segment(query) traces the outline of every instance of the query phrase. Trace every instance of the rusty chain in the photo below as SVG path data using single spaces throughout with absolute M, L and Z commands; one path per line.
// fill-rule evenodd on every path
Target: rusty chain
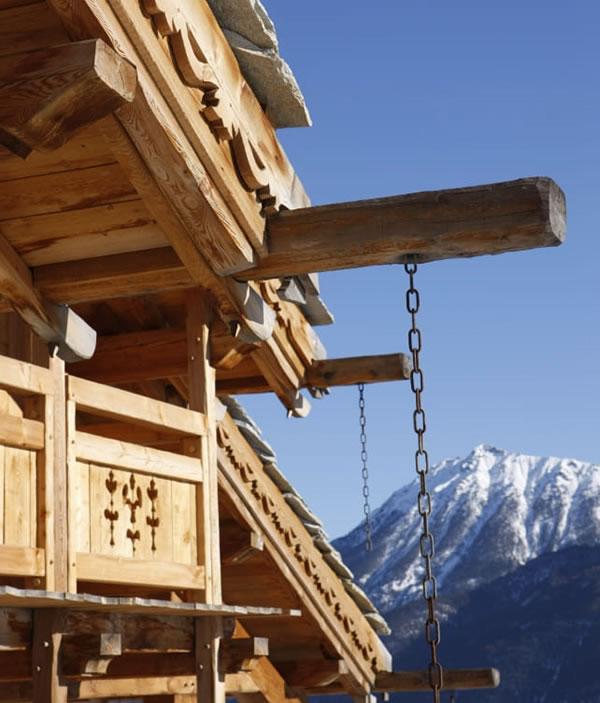
M 363 488 L 362 489 L 364 501 L 363 509 L 365 517 L 365 538 L 366 536 L 365 547 L 366 551 L 372 551 L 371 523 L 370 518 L 369 486 L 368 482 L 369 476 L 367 462 L 368 457 L 367 452 L 366 417 L 365 410 L 364 387 L 364 383 L 358 383 L 359 395 L 359 415 L 360 431 L 361 453 Z
M 437 593 L 437 583 L 432 571 L 432 559 L 434 555 L 434 539 L 429 529 L 429 519 L 432 509 L 431 496 L 427 488 L 426 478 L 429 472 L 429 461 L 428 454 L 424 447 L 424 434 L 426 430 L 426 419 L 421 397 L 424 387 L 424 378 L 420 363 L 420 353 L 422 346 L 422 334 L 416 323 L 416 315 L 420 307 L 419 291 L 414 287 L 414 275 L 417 270 L 417 264 L 405 264 L 405 270 L 409 276 L 409 287 L 406 294 L 406 306 L 411 318 L 411 327 L 408 334 L 408 344 L 412 357 L 412 370 L 410 376 L 411 389 L 415 397 L 415 409 L 413 413 L 413 425 L 418 441 L 418 447 L 415 456 L 415 467 L 420 479 L 420 488 L 417 499 L 418 512 L 422 519 L 423 530 L 419 544 L 421 556 L 424 560 L 425 572 L 422 583 L 423 595 L 428 607 L 428 615 L 425 625 L 425 636 L 431 651 L 431 660 L 428 668 L 429 682 L 432 689 L 434 702 L 440 703 L 440 690 L 443 686 L 443 669 L 437 658 L 437 648 L 440 642 L 440 625 L 435 612 Z

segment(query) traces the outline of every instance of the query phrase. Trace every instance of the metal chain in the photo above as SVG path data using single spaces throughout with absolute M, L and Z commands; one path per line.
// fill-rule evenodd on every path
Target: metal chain
M 371 525 L 370 516 L 369 489 L 368 481 L 369 477 L 367 463 L 368 456 L 367 452 L 366 417 L 365 412 L 364 383 L 358 383 L 359 395 L 359 402 L 360 418 L 359 416 L 360 430 L 361 454 L 362 467 L 363 489 L 362 489 L 364 501 L 363 509 L 365 517 L 365 537 L 366 535 L 365 547 L 366 551 L 372 551 Z
M 432 500 L 427 488 L 426 478 L 429 471 L 429 461 L 428 454 L 424 447 L 424 435 L 426 428 L 426 420 L 421 397 L 424 387 L 424 379 L 419 357 L 422 346 L 422 334 L 416 323 L 416 315 L 420 307 L 419 291 L 414 287 L 414 275 L 417 270 L 417 264 L 405 264 L 405 270 L 409 276 L 409 287 L 406 294 L 406 306 L 411 318 L 412 324 L 408 334 L 408 344 L 412 357 L 412 370 L 410 376 L 411 389 L 415 397 L 415 409 L 413 413 L 413 425 L 418 441 L 418 448 L 415 454 L 415 467 L 420 479 L 420 488 L 417 501 L 418 512 L 422 519 L 423 531 L 420 538 L 420 553 L 425 563 L 425 572 L 422 584 L 424 598 L 427 602 L 428 616 L 425 625 L 425 636 L 431 651 L 431 659 L 428 670 L 430 686 L 433 690 L 433 698 L 436 703 L 440 701 L 440 690 L 443 686 L 443 669 L 437 658 L 437 648 L 440 642 L 440 625 L 435 612 L 435 607 L 437 596 L 437 583 L 432 571 L 432 559 L 434 555 L 434 539 L 429 529 L 429 519 L 432 508 Z

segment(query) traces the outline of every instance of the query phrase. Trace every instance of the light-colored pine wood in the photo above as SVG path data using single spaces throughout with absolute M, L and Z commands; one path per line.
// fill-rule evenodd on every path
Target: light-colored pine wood
M 59 262 L 78 261 L 103 256 L 163 248 L 168 244 L 165 236 L 138 199 L 123 202 L 66 212 L 7 220 L 2 223 L 2 232 L 28 266 L 35 267 L 49 265 Z M 113 294 L 106 285 L 104 298 Z M 111 273 L 104 270 L 103 274 L 106 278 Z M 68 273 L 68 268 L 63 266 L 62 272 Z
M 24 158 L 33 150 L 50 151 L 61 146 L 77 133 L 133 99 L 136 87 L 136 69 L 99 38 L 86 41 L 66 43 L 58 46 L 0 57 L 0 141 L 12 151 Z
M 44 550 L 38 548 L 26 546 L 17 546 L 5 544 L 0 547 L 0 574 L 7 575 L 42 577 L 45 575 L 45 559 Z
M 173 561 L 180 563 L 191 564 L 197 564 L 196 511 L 195 485 L 181 482 L 171 482 L 172 498 L 172 529 Z
M 65 365 L 61 359 L 54 358 L 50 359 L 50 369 L 53 379 L 53 396 L 47 400 L 46 423 L 50 430 L 47 436 L 49 443 L 44 462 L 44 479 L 46 484 L 44 494 L 45 505 L 52 521 L 51 525 L 46 521 L 47 565 L 49 583 L 53 583 L 53 588 L 58 591 L 67 591 L 69 587 L 68 575 L 69 571 L 69 554 L 68 537 L 69 521 L 67 459 L 67 413 L 65 379 Z M 48 544 L 51 538 L 53 543 Z
M 4 543 L 4 524 L 5 520 L 4 516 L 5 496 L 5 447 L 0 445 L 0 545 Z
M 190 457 L 160 450 L 102 437 L 78 431 L 76 435 L 76 454 L 78 459 L 92 463 L 115 467 L 144 474 L 190 482 L 202 483 L 204 471 L 201 461 L 196 457 Z
M 31 456 L 30 451 L 12 448 L 5 448 L 5 501 L 4 524 L 4 539 L 6 545 L 32 547 L 31 540 L 31 522 L 33 518 L 30 512 L 31 504 L 31 487 L 30 464 Z
M 71 516 L 71 528 L 69 532 L 69 539 L 72 556 L 69 558 L 74 561 L 76 552 L 90 552 L 90 513 L 91 509 L 90 496 L 90 465 L 86 462 L 76 461 L 69 473 L 70 498 L 69 505 L 69 512 Z M 70 591 L 75 590 L 70 587 Z
M 127 584 L 148 587 L 159 587 L 179 589 L 203 590 L 205 585 L 205 575 L 204 568 L 200 566 L 123 557 L 116 557 L 99 554 L 78 553 L 77 558 L 77 571 L 79 580 L 104 583 Z
M 124 175 L 119 165 L 111 164 L 101 166 L 44 175 L 4 182 L 0 191 L 0 220 L 8 220 L 47 214 L 85 209 L 92 203 L 97 206 L 138 199 L 134 189 Z
M 0 443 L 14 447 L 36 450 L 44 448 L 44 424 L 40 422 L 6 415 L 0 416 Z
M 36 286 L 42 293 L 59 302 L 69 304 L 113 298 L 155 293 L 167 290 L 192 287 L 193 280 L 176 255 L 168 247 L 139 252 L 95 257 L 79 261 L 53 264 L 38 267 L 33 270 L 33 275 Z
M 187 313 L 186 327 L 187 337 L 188 375 L 189 402 L 190 408 L 198 410 L 205 414 L 207 421 L 207 433 L 200 446 L 203 468 L 203 484 L 197 488 L 196 516 L 198 548 L 198 561 L 206 567 L 206 600 L 210 603 L 222 603 L 220 554 L 219 547 L 219 520 L 215 404 L 216 400 L 215 383 L 215 371 L 210 364 L 210 330 L 214 314 L 211 299 L 199 290 L 188 292 L 186 297 Z M 188 452 L 194 451 L 193 445 L 187 443 Z
M 240 273 L 238 279 L 270 278 L 297 274 L 411 261 L 413 257 L 419 262 L 492 254 L 558 245 L 564 240 L 566 229 L 566 209 L 564 193 L 550 178 L 525 178 L 518 180 L 474 187 L 427 192 L 308 208 L 278 213 L 270 218 L 268 224 L 269 254 L 263 257 L 258 266 Z
M 0 146 L 0 182 L 57 172 L 81 169 L 114 162 L 114 157 L 96 128 L 92 127 L 84 130 L 62 147 L 52 152 L 33 152 L 28 158 L 24 160 L 11 152 L 4 147 Z
M 137 424 L 154 428 L 164 432 L 169 431 L 182 435 L 199 436 L 206 434 L 206 419 L 202 413 L 185 409 L 145 397 L 137 394 L 106 386 L 69 375 L 68 384 L 68 398 L 76 402 L 79 408 L 95 414 L 118 419 L 125 418 Z
M 0 386 L 10 390 L 21 391 L 31 394 L 51 394 L 53 390 L 52 374 L 46 369 L 23 362 L 4 356 L 0 356 Z

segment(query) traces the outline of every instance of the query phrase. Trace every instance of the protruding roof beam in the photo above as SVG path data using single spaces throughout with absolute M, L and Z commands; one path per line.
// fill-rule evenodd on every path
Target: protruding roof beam
M 564 193 L 552 179 L 539 177 L 466 188 L 423 192 L 369 200 L 335 204 L 280 212 L 268 218 L 268 239 L 269 253 L 261 258 L 257 266 L 236 274 L 241 280 L 273 278 L 306 273 L 414 261 L 420 262 L 500 253 L 558 245 L 564 240 L 566 229 L 566 208 Z
M 57 148 L 66 142 L 78 131 L 102 118 L 133 99 L 136 86 L 136 69 L 99 38 L 35 51 L 4 56 L 0 60 L 0 142 L 15 153 L 24 158 L 33 150 L 49 151 Z
M 59 356 L 68 361 L 88 359 L 93 355 L 96 343 L 96 333 L 83 319 L 66 306 L 56 304 L 43 298 L 34 287 L 30 271 L 5 238 L 0 233 L 0 295 L 6 299 L 17 313 L 29 324 L 36 334 L 49 344 L 55 345 Z
M 387 354 L 318 360 L 314 361 L 312 365 L 307 371 L 303 385 L 307 387 L 324 388 L 330 386 L 338 386 L 409 379 L 412 366 L 411 357 L 405 354 Z

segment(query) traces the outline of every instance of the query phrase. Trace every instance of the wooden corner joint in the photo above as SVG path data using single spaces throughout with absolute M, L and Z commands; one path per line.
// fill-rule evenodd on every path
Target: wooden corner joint
M 7 56 L 0 58 L 0 143 L 24 159 L 32 150 L 50 151 L 60 147 L 79 131 L 133 100 L 136 88 L 137 76 L 135 67 L 100 39 L 93 39 Z

